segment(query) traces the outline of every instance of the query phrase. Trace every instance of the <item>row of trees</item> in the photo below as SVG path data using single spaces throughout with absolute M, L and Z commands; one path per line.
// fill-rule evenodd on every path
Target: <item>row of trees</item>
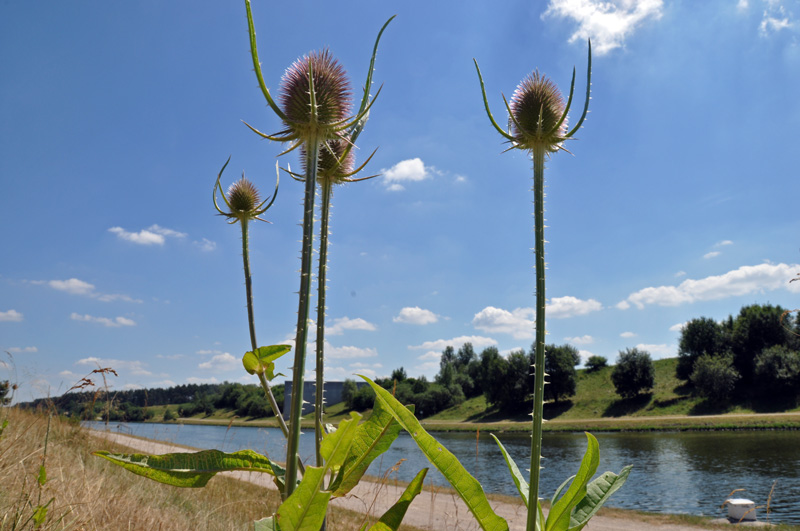
M 742 308 L 736 317 L 731 316 L 720 322 L 707 317 L 692 319 L 683 328 L 679 345 L 679 361 L 676 371 L 676 377 L 693 385 L 697 392 L 713 401 L 722 402 L 734 399 L 757 399 L 773 402 L 796 398 L 800 385 L 800 319 L 794 319 L 783 307 L 770 305 L 750 305 Z

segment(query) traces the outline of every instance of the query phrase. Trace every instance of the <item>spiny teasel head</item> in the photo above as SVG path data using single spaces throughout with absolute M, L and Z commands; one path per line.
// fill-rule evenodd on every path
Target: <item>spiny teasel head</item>
M 239 221 L 244 222 L 255 219 L 265 221 L 259 217 L 272 205 L 277 194 L 278 185 L 277 181 L 275 192 L 267 205 L 267 199 L 261 201 L 260 194 L 256 186 L 242 175 L 241 179 L 230 185 L 226 193 L 222 191 L 220 182 L 221 176 L 230 160 L 230 157 L 220 172 L 214 187 L 213 199 L 214 205 L 219 214 L 225 216 L 233 223 Z M 221 210 L 217 202 L 217 195 L 218 191 L 229 211 L 227 212 Z
M 350 176 L 354 174 L 355 161 L 355 157 L 352 145 L 346 137 L 340 137 L 326 141 L 320 148 L 319 151 L 317 174 L 317 179 L 322 185 L 324 181 L 328 181 L 332 184 L 339 184 L 347 181 Z M 306 166 L 307 162 L 305 146 L 301 146 L 301 159 L 304 172 L 307 170 Z
M 567 128 L 567 120 L 564 116 L 565 104 L 562 94 L 556 85 L 549 79 L 542 75 L 538 71 L 534 71 L 519 84 L 510 101 L 509 130 L 514 138 L 513 142 L 519 147 L 525 149 L 532 149 L 536 146 L 541 146 L 552 152 L 557 150 L 559 144 L 563 141 Z
M 336 127 L 349 117 L 351 109 L 351 93 L 350 84 L 344 69 L 333 57 L 327 49 L 320 52 L 312 52 L 296 61 L 286 70 L 280 84 L 281 94 L 281 107 L 285 117 L 284 123 L 296 138 L 308 138 L 312 136 L 323 139 L 332 137 Z
M 492 115 L 486 94 L 485 85 L 478 63 L 474 60 L 480 83 L 485 110 L 493 126 L 514 148 L 530 151 L 538 151 L 553 152 L 563 148 L 562 143 L 573 136 L 580 128 L 587 115 L 590 98 L 591 82 L 591 41 L 588 45 L 587 83 L 585 102 L 583 112 L 577 123 L 571 130 L 567 131 L 567 117 L 573 100 L 575 80 L 575 69 L 574 69 L 568 98 L 566 104 L 560 91 L 555 84 L 544 76 L 535 71 L 520 83 L 512 97 L 510 103 L 503 97 L 509 115 L 508 130 L 501 128 Z

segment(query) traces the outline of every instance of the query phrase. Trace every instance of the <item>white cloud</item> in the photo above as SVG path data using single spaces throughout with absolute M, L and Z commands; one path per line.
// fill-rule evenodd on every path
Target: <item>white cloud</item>
M 601 303 L 593 299 L 583 300 L 570 296 L 552 298 L 546 308 L 547 316 L 551 318 L 566 318 L 583 315 L 601 310 L 603 307 Z
M 393 317 L 393 322 L 397 322 L 420 325 L 424 325 L 436 323 L 438 320 L 438 315 L 429 310 L 420 308 L 421 307 L 403 307 L 397 317 Z
M 59 376 L 66 378 L 75 378 L 79 377 L 79 375 L 68 370 L 64 370 L 60 372 L 59 371 Z
M 387 170 L 381 170 L 384 183 L 389 191 L 400 191 L 404 190 L 403 182 L 416 182 L 421 181 L 430 177 L 432 172 L 431 168 L 426 168 L 422 160 L 418 158 L 414 158 L 401 161 Z
M 218 379 L 215 377 L 204 378 L 194 377 L 187 377 L 186 382 L 190 384 L 194 384 L 215 383 L 219 383 Z
M 120 316 L 113 319 L 104 317 L 95 317 L 87 314 L 83 315 L 74 312 L 69 316 L 73 320 L 85 322 L 90 322 L 100 324 L 107 327 L 113 327 L 134 326 L 136 325 L 135 321 L 125 317 Z
M 684 271 L 679 271 L 673 275 L 677 278 L 683 277 L 687 275 L 688 274 Z
M 730 240 L 723 240 L 721 241 L 716 243 L 715 246 L 715 247 L 719 247 L 731 245 L 734 243 Z
M 220 350 L 199 350 L 195 352 L 197 353 L 196 354 L 204 355 L 215 354 L 221 354 L 224 352 Z
M 620 334 L 620 337 L 625 338 L 631 338 L 636 337 L 636 334 L 632 332 L 628 331 L 627 331 Z
M 163 246 L 167 237 L 182 238 L 186 237 L 186 234 L 154 224 L 151 226 L 138 232 L 130 232 L 120 227 L 113 227 L 109 229 L 109 232 L 116 234 L 120 239 L 141 245 L 158 245 Z
M 588 359 L 589 358 L 595 354 L 590 351 L 586 350 L 579 350 L 579 355 L 581 360 L 581 364 L 585 364 Z
M 534 337 L 535 323 L 533 319 L 536 310 L 529 308 L 518 308 L 511 311 L 489 306 L 477 313 L 472 320 L 472 324 L 476 329 L 491 333 L 503 333 L 512 335 L 516 339 L 529 339 Z
M 38 352 L 38 348 L 34 346 L 30 346 L 28 347 L 11 347 L 7 349 L 6 350 L 11 353 L 33 353 Z
M 76 278 L 71 278 L 66 280 L 35 281 L 31 281 L 32 284 L 41 285 L 47 285 L 53 289 L 74 295 L 85 296 L 104 302 L 110 302 L 118 300 L 129 302 L 141 303 L 142 301 L 138 299 L 134 299 L 126 295 L 120 294 L 108 294 L 97 292 L 94 285 Z
M 688 279 L 676 286 L 647 287 L 632 294 L 616 306 L 621 309 L 627 309 L 632 304 L 641 309 L 648 305 L 673 306 L 701 301 L 713 300 L 783 289 L 795 293 L 800 292 L 800 284 L 792 284 L 788 281 L 797 276 L 800 265 L 794 264 L 771 264 L 766 263 L 754 266 L 744 266 L 721 275 L 711 276 L 698 280 Z
M 96 357 L 89 357 L 78 360 L 75 365 L 87 365 L 97 367 L 108 367 L 113 369 L 122 375 L 128 375 L 126 373 L 137 376 L 152 376 L 151 372 L 144 368 L 143 362 L 139 361 L 130 361 L 115 359 L 107 359 Z
M 578 23 L 578 28 L 570 37 L 569 42 L 592 40 L 593 48 L 597 55 L 603 55 L 616 48 L 623 46 L 625 39 L 648 19 L 658 20 L 662 15 L 663 0 L 550 0 L 548 7 L 542 17 L 552 16 L 572 19 Z
M 586 345 L 594 343 L 594 338 L 589 335 L 585 335 L 578 337 L 569 337 L 563 338 L 566 342 L 577 345 Z
M 377 326 L 361 318 L 351 319 L 347 317 L 333 319 L 333 323 L 325 328 L 326 335 L 341 335 L 346 330 L 352 330 L 375 331 Z
M 131 383 L 127 383 L 122 386 L 122 389 L 127 390 L 132 390 L 143 389 L 142 385 Z
M 448 346 L 452 346 L 459 349 L 464 343 L 471 343 L 475 349 L 480 349 L 491 346 L 497 346 L 497 341 L 493 339 L 481 336 L 461 336 L 450 339 L 441 339 L 433 341 L 427 341 L 419 345 L 407 347 L 413 350 L 443 350 Z
M 0 311 L 0 322 L 19 322 L 23 321 L 23 314 L 12 309 L 5 311 Z
M 681 322 L 683 323 L 678 323 L 674 325 L 672 325 L 669 329 L 669 331 L 674 332 L 681 332 L 687 323 L 685 322 Z
M 186 358 L 186 356 L 182 354 L 178 354 L 168 355 L 157 354 L 155 358 L 161 359 L 176 360 Z
M 198 247 L 202 251 L 206 252 L 210 252 L 216 249 L 216 242 L 209 240 L 206 238 L 202 238 L 202 240 L 193 242 L 194 245 Z
M 429 351 L 424 354 L 419 356 L 418 355 L 418 359 L 423 360 L 439 360 L 441 357 L 441 352 L 433 351 Z
M 654 359 L 658 359 L 675 356 L 676 352 L 676 347 L 664 344 L 639 344 L 635 347 L 640 350 L 646 351 L 651 354 Z
M 794 27 L 793 14 L 787 11 L 785 7 L 780 0 L 765 0 L 765 8 L 763 12 L 762 20 L 759 26 L 759 34 L 763 37 L 767 37 L 782 30 Z
M 241 361 L 229 353 L 225 352 L 225 353 L 215 355 L 207 362 L 200 363 L 198 367 L 201 369 L 206 369 L 220 371 L 229 371 L 241 366 Z
M 335 347 L 326 343 L 325 352 L 326 358 L 335 359 L 366 358 L 364 357 L 376 357 L 378 354 L 374 348 L 363 348 L 352 346 Z
M 720 255 L 721 253 L 718 251 L 712 251 L 703 255 L 704 260 L 705 259 L 708 259 L 716 257 Z

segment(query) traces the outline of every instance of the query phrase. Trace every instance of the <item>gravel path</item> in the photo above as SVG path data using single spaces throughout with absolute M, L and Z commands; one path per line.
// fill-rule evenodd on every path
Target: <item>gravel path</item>
M 415 499 L 405 517 L 404 523 L 423 529 L 434 531 L 481 531 L 462 501 L 454 494 L 438 492 L 426 489 Z M 380 515 L 398 500 L 405 487 L 362 481 L 348 496 L 334 500 L 330 503 L 358 512 Z M 658 525 L 630 519 L 595 516 L 584 529 L 588 531 L 698 531 L 698 527 L 669 524 Z M 143 453 L 156 454 L 185 451 L 183 447 L 127 436 L 122 434 L 92 430 L 92 434 L 101 437 Z M 491 501 L 492 506 L 496 513 L 506 519 L 512 531 L 524 531 L 526 514 L 524 506 L 496 501 Z M 269 475 L 249 472 L 231 472 L 224 474 L 272 489 L 276 488 Z

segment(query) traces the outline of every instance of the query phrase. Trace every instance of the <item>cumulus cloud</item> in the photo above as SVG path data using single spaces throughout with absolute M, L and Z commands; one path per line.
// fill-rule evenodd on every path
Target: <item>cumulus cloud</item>
M 800 265 L 794 264 L 773 264 L 765 263 L 754 266 L 744 266 L 721 275 L 711 276 L 698 280 L 688 279 L 676 286 L 668 286 L 648 287 L 633 293 L 616 306 L 621 309 L 626 309 L 633 305 L 640 309 L 648 305 L 675 306 L 702 301 L 713 300 L 783 289 L 795 293 L 800 292 L 800 283 L 789 283 L 789 280 L 797 276 Z
M 586 345 L 594 343 L 594 338 L 588 334 L 583 336 L 575 337 L 567 337 L 563 339 L 568 343 L 579 345 Z
M 497 341 L 491 338 L 480 336 L 461 336 L 450 339 L 441 339 L 433 341 L 427 341 L 419 345 L 407 347 L 413 350 L 442 351 L 448 346 L 452 346 L 459 349 L 464 343 L 471 343 L 476 350 L 491 346 L 497 346 Z
M 142 301 L 138 299 L 134 299 L 129 296 L 121 294 L 111 294 L 101 293 L 96 290 L 94 285 L 85 281 L 75 278 L 71 278 L 65 280 L 31 281 L 32 284 L 41 285 L 45 285 L 53 289 L 74 295 L 85 296 L 104 302 L 110 302 L 120 300 L 126 302 L 130 302 L 141 303 Z
M 681 322 L 683 323 L 678 323 L 674 325 L 672 325 L 669 329 L 669 331 L 674 332 L 681 332 L 687 323 L 685 322 Z
M 0 311 L 0 322 L 19 322 L 23 321 L 23 314 L 13 309 L 5 311 Z
M 225 352 L 220 354 L 215 355 L 208 361 L 199 364 L 198 367 L 205 370 L 228 371 L 241 367 L 241 361 L 229 353 Z
M 625 338 L 631 338 L 636 337 L 636 334 L 632 332 L 628 331 L 627 331 L 620 334 L 620 337 Z
M 511 311 L 489 306 L 477 313 L 472 320 L 472 324 L 476 329 L 491 333 L 503 333 L 512 335 L 516 339 L 531 339 L 534 335 L 535 324 L 533 317 L 535 314 L 535 310 L 531 308 L 518 308 Z
M 327 335 L 341 335 L 346 330 L 353 330 L 374 331 L 377 329 L 375 325 L 361 318 L 351 319 L 347 317 L 341 317 L 333 320 L 331 325 L 326 326 L 325 331 Z
M 99 317 L 92 316 L 87 314 L 83 315 L 74 312 L 69 316 L 72 320 L 95 323 L 108 327 L 113 327 L 134 326 L 137 324 L 131 319 L 120 316 L 115 318 Z
M 597 55 L 604 55 L 612 50 L 623 46 L 625 39 L 644 23 L 649 20 L 657 20 L 662 17 L 663 0 L 550 0 L 548 7 L 541 18 L 554 17 L 573 19 L 579 26 L 571 36 L 569 42 L 592 40 L 593 50 Z
M 183 238 L 187 235 L 155 224 L 138 232 L 130 232 L 120 227 L 113 227 L 107 230 L 116 235 L 121 239 L 140 245 L 157 245 L 162 246 L 166 243 L 166 238 Z
M 397 316 L 393 318 L 393 322 L 396 322 L 419 325 L 424 325 L 436 323 L 438 320 L 438 315 L 429 310 L 420 308 L 421 307 L 404 307 Z
M 384 183 L 389 191 L 401 191 L 405 189 L 402 183 L 422 181 L 430 177 L 432 173 L 432 168 L 426 167 L 420 158 L 414 158 L 401 161 L 387 170 L 381 170 Z
M 645 351 L 651 354 L 654 359 L 659 359 L 673 356 L 676 354 L 676 350 L 675 346 L 663 344 L 637 344 L 635 347 L 641 351 Z
M 419 356 L 418 355 L 418 359 L 423 360 L 439 360 L 441 357 L 441 351 L 437 352 L 438 351 L 429 351 L 424 354 Z
M 325 354 L 326 358 L 335 359 L 365 358 L 368 357 L 377 357 L 378 354 L 375 348 L 364 348 L 352 346 L 335 347 L 326 343 Z

